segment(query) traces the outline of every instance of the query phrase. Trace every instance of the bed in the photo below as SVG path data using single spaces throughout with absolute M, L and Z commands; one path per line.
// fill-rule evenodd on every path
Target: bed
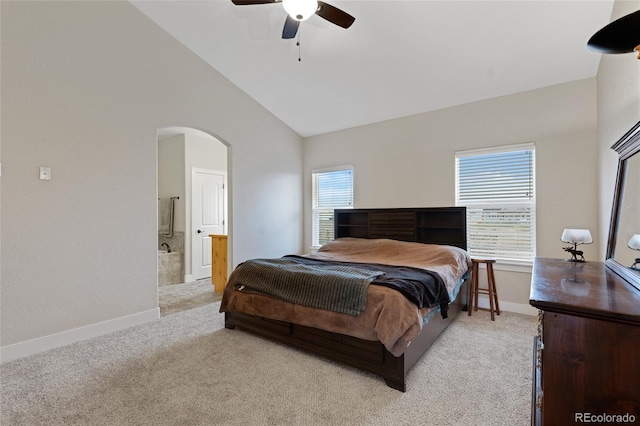
M 461 310 L 465 309 L 468 289 L 470 259 L 466 249 L 466 212 L 463 207 L 409 209 L 358 209 L 336 210 L 334 217 L 335 240 L 323 245 L 316 253 L 305 256 L 285 256 L 279 259 L 253 259 L 238 265 L 230 277 L 224 292 L 220 310 L 225 313 L 225 327 L 231 329 L 237 328 L 335 360 L 382 377 L 389 387 L 406 392 L 406 374 Z M 330 302 L 340 306 L 328 308 L 314 300 L 302 302 L 291 298 L 288 290 L 275 296 L 261 284 L 269 279 L 260 274 L 273 268 L 278 270 L 275 281 L 289 281 L 290 277 L 301 278 L 310 285 L 315 281 L 328 285 L 338 275 L 348 274 L 356 289 L 346 297 L 338 292 Z M 396 282 L 416 283 L 419 279 L 429 283 L 423 285 L 398 288 Z M 322 269 L 322 276 L 304 275 L 310 270 L 315 274 L 317 269 Z M 363 279 L 368 284 L 360 288 Z M 362 304 L 362 291 L 366 302 Z

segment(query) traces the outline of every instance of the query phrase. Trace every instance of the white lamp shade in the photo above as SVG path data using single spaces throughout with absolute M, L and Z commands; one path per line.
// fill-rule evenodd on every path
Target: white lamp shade
M 628 247 L 635 250 L 640 250 L 640 234 L 634 234 L 631 238 L 628 244 Z
M 561 241 L 569 243 L 589 244 L 593 242 L 592 237 L 588 229 L 564 229 L 561 237 Z
M 286 12 L 294 19 L 298 21 L 303 21 L 307 19 L 312 16 L 316 12 L 318 8 L 318 4 L 317 0 L 283 0 L 283 6 Z

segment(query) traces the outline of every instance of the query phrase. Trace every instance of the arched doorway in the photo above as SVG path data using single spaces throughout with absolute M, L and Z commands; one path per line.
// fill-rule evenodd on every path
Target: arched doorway
M 183 127 L 158 128 L 158 167 L 157 171 L 158 193 L 158 275 L 159 301 L 161 316 L 198 306 L 218 300 L 221 295 L 215 293 L 211 280 L 211 244 L 210 233 L 227 235 L 229 227 L 228 167 L 229 157 L 227 145 L 214 135 L 198 129 Z

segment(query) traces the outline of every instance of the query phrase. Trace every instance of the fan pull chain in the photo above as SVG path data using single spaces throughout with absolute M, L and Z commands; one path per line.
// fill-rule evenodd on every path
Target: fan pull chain
M 298 31 L 297 36 L 297 40 L 296 44 L 298 48 L 298 50 L 299 56 L 298 61 L 301 62 L 301 56 L 300 39 L 300 31 Z

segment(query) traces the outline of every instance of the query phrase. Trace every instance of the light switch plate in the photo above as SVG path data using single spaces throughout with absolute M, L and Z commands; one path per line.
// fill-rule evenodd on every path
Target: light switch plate
M 48 167 L 41 166 L 40 169 L 40 180 L 51 180 L 51 169 Z

